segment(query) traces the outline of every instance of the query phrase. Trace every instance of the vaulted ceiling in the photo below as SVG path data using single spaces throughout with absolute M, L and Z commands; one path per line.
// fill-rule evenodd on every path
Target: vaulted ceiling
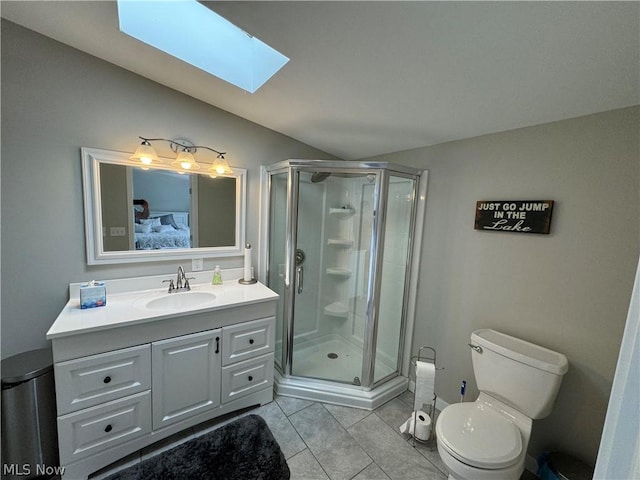
M 415 2 L 321 1 L 311 2 L 227 1 L 202 3 L 289 57 L 290 62 L 253 95 L 245 92 L 119 32 L 116 3 L 112 1 L 2 1 L 2 17 L 259 124 L 345 159 L 356 159 L 640 104 L 640 2 Z M 190 28 L 177 19 L 175 28 Z

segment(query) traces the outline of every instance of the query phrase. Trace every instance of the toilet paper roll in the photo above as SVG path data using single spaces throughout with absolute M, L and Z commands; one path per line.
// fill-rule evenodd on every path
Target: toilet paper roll
M 428 362 L 416 361 L 416 380 L 414 406 L 414 411 L 422 410 L 424 405 L 430 405 L 433 401 L 435 393 L 435 364 Z
M 252 265 L 251 254 L 251 244 L 246 244 L 244 251 L 244 258 L 243 281 L 247 282 L 251 281 L 253 277 L 252 274 L 252 268 L 251 263 Z
M 400 432 L 411 435 L 420 440 L 426 441 L 430 438 L 431 430 L 431 420 L 428 414 L 423 411 L 417 411 L 399 427 Z

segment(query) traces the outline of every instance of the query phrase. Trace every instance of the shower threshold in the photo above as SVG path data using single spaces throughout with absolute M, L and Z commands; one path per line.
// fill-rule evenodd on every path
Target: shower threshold
M 276 367 L 275 376 L 275 392 L 280 396 L 285 396 L 325 403 L 372 410 L 391 400 L 406 391 L 408 387 L 408 378 L 401 376 L 396 376 L 372 389 L 316 379 L 282 375 Z

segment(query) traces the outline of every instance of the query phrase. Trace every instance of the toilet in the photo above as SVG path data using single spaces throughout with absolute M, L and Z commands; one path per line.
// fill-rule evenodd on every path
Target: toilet
M 452 404 L 443 409 L 436 422 L 436 432 L 438 452 L 448 470 L 450 480 L 518 480 L 523 471 L 533 420 L 547 417 L 551 411 L 564 374 L 568 368 L 568 361 L 564 355 L 520 339 L 489 329 L 482 329 L 471 333 L 472 363 L 479 393 L 477 401 Z

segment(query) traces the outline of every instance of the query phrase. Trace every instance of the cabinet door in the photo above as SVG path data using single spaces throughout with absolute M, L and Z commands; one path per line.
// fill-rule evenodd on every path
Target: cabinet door
M 220 403 L 220 375 L 221 363 L 220 344 L 221 330 L 217 329 L 156 342 L 152 343 L 152 378 L 153 424 L 155 430 L 217 407 Z

